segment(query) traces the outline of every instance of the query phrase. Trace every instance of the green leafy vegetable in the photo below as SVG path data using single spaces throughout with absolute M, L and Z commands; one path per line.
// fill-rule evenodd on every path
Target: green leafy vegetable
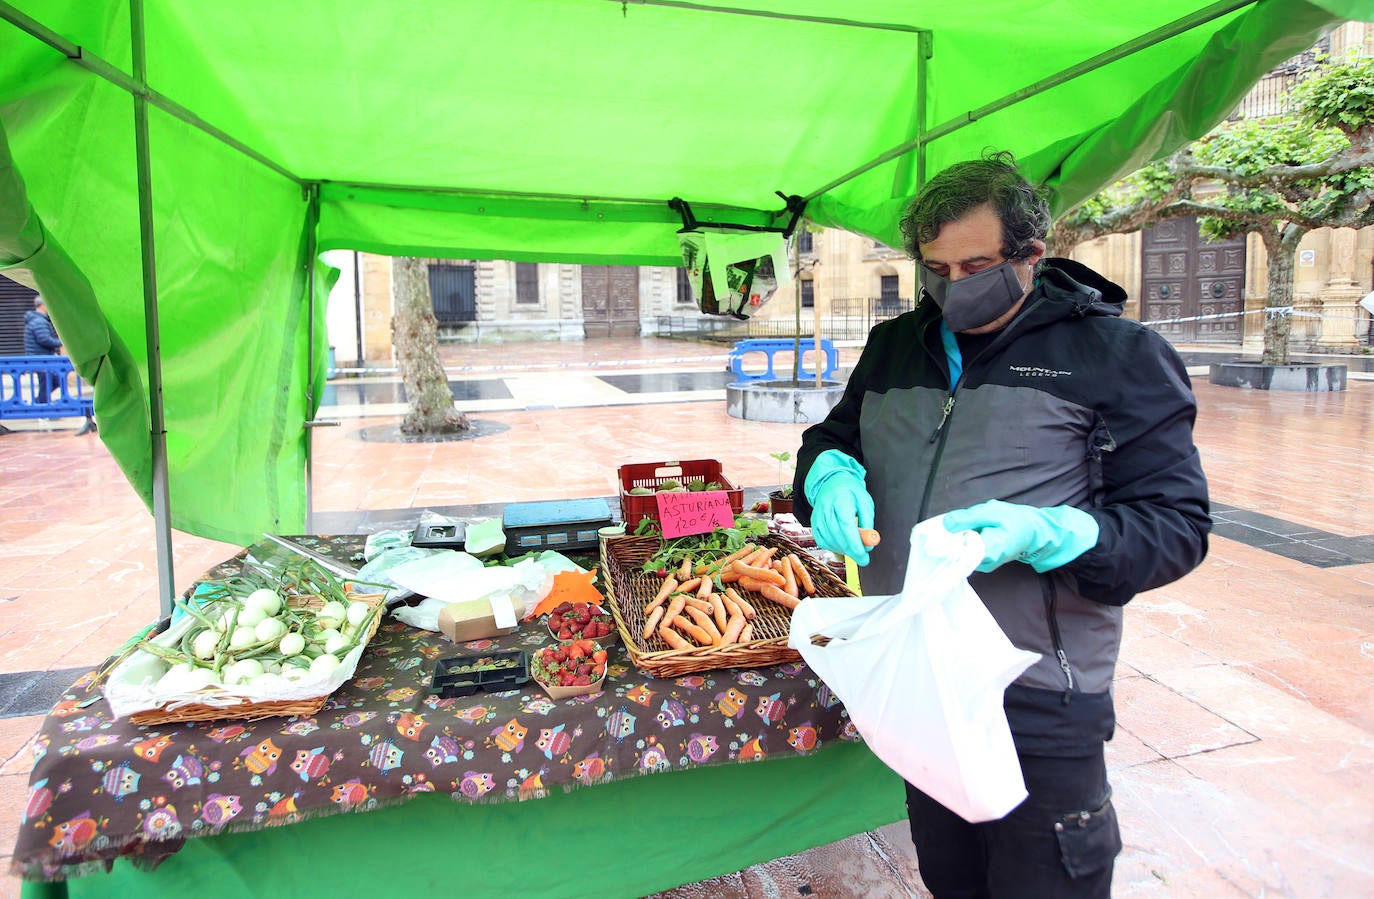
M 708 533 L 686 536 L 664 541 L 660 549 L 647 559 L 641 568 L 646 571 L 656 571 L 662 568 L 675 568 L 687 555 L 699 562 L 728 555 L 754 539 L 768 534 L 767 521 L 737 514 L 733 528 L 718 528 Z M 644 518 L 636 525 L 635 536 L 661 536 L 661 529 L 656 519 Z

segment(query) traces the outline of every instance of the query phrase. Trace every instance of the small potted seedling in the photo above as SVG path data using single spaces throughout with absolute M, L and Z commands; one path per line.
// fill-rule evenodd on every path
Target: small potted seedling
M 788 464 L 792 457 L 788 450 L 768 454 L 778 462 L 779 487 L 769 493 L 769 510 L 772 515 L 793 512 L 793 489 L 791 481 L 791 475 L 795 468 L 795 464 Z

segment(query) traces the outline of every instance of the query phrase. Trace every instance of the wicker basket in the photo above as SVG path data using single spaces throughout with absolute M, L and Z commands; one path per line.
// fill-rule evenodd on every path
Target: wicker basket
M 253 721 L 271 717 L 312 716 L 321 710 L 328 698 L 328 694 L 315 697 L 278 701 L 246 701 L 225 707 L 199 704 L 182 705 L 172 708 L 172 704 L 131 714 L 128 719 L 138 726 L 150 726 L 171 723 L 200 722 L 219 720 Z M 326 601 L 316 596 L 296 596 L 287 601 L 293 608 L 320 609 Z M 351 594 L 350 600 L 366 603 L 374 609 L 383 603 L 386 594 Z M 376 632 L 384 615 L 378 612 L 372 616 L 369 628 L 362 640 L 364 648 Z M 232 696 L 231 690 L 221 690 L 221 695 Z
M 791 611 L 747 590 L 741 593 L 757 610 L 753 622 L 755 639 L 747 643 L 673 650 L 656 634 L 644 640 L 645 606 L 654 598 L 663 580 L 642 569 L 643 563 L 659 549 L 661 542 L 657 537 L 628 537 L 607 542 L 605 563 L 609 604 L 631 662 L 642 671 L 656 677 L 674 677 L 689 673 L 726 668 L 754 668 L 801 660 L 800 654 L 787 645 Z M 842 579 L 788 538 L 771 534 L 751 541 L 762 547 L 777 547 L 780 554 L 795 553 L 810 573 L 819 597 L 846 597 L 854 595 Z

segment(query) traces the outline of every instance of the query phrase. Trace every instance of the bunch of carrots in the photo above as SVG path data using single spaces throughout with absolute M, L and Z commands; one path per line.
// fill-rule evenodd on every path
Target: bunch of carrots
M 815 583 L 799 557 L 790 553 L 776 559 L 777 547 L 761 548 L 752 544 L 747 545 L 721 559 L 694 566 L 690 556 L 683 559 L 676 571 L 667 575 L 655 596 L 645 607 L 646 619 L 642 634 L 646 641 L 656 632 L 671 647 L 677 649 L 745 643 L 753 639 L 754 608 L 734 586 L 755 593 L 790 610 L 796 607 L 803 597 L 816 594 Z

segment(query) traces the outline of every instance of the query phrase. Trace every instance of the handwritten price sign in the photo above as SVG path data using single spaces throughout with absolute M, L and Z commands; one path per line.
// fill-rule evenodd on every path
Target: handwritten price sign
M 702 491 L 698 492 L 660 492 L 655 495 L 663 537 L 669 539 L 689 535 L 707 533 L 717 528 L 734 527 L 734 516 L 726 491 Z

